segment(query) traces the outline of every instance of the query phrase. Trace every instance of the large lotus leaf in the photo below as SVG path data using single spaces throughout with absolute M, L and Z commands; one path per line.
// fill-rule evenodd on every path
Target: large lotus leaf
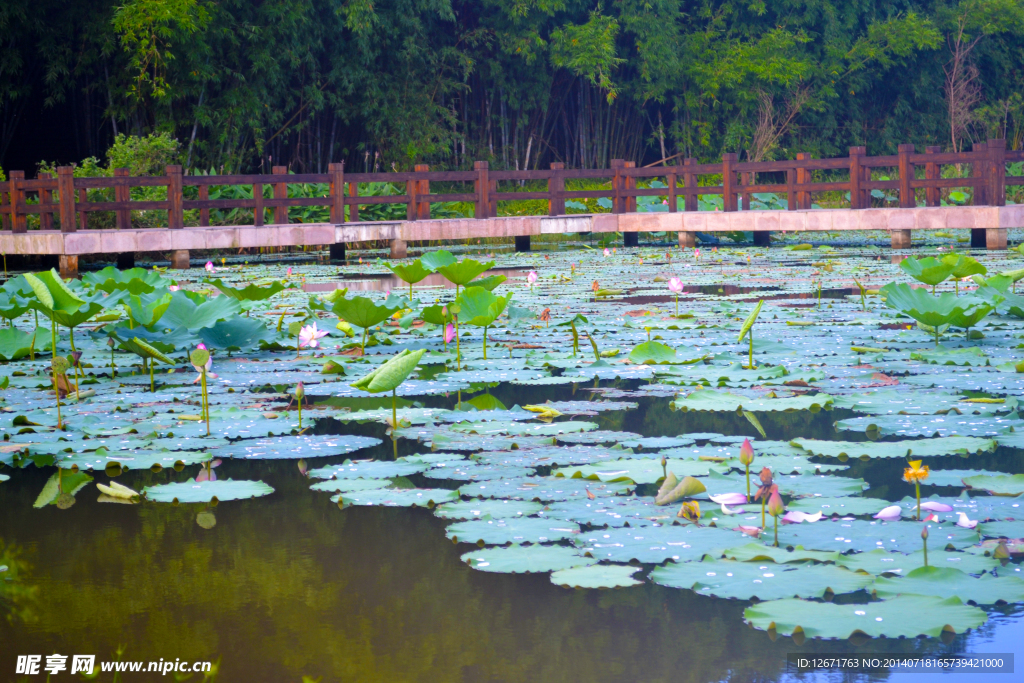
M 162 352 L 150 344 L 142 340 L 136 336 L 131 339 L 125 340 L 118 345 L 119 349 L 125 350 L 135 354 L 143 358 L 156 359 L 167 365 L 174 365 L 174 361 Z
M 75 312 L 57 309 L 49 313 L 47 317 L 52 318 L 58 325 L 69 328 L 75 328 L 91 319 L 106 308 L 115 306 L 121 301 L 121 297 L 117 296 L 103 297 L 97 296 L 87 297 Z
M 986 267 L 974 258 L 960 254 L 950 254 L 942 258 L 942 263 L 946 265 L 952 266 L 951 277 L 960 280 L 965 279 L 973 275 L 984 275 L 988 272 Z
M 900 261 L 899 268 L 919 282 L 933 286 L 941 283 L 951 276 L 957 264 L 955 260 L 951 263 L 931 257 L 920 259 L 909 257 Z
M 385 263 L 386 267 L 400 279 L 404 282 L 411 284 L 417 283 L 421 281 L 431 274 L 432 270 L 424 266 L 420 259 L 409 264 L 403 265 Z
M 370 298 L 355 296 L 357 297 L 340 299 L 333 304 L 331 310 L 342 319 L 352 325 L 362 328 L 370 328 L 383 322 L 398 310 L 398 307 L 377 306 Z
M 579 526 L 562 520 L 531 517 L 514 518 L 483 519 L 458 522 L 449 526 L 445 535 L 453 541 L 467 543 L 478 543 L 493 545 L 554 542 L 570 538 L 579 532 Z
M 648 526 L 655 523 L 669 523 L 675 519 L 675 510 L 663 507 L 657 507 L 651 497 L 626 496 L 624 497 L 603 497 L 592 500 L 588 498 L 579 498 L 550 504 L 546 506 L 542 515 L 597 527 Z
M 197 305 L 183 290 L 172 292 L 171 302 L 161 319 L 161 327 L 172 329 L 184 327 L 189 330 L 196 330 L 214 325 L 218 321 L 232 318 L 241 311 L 241 305 L 237 299 L 225 296 L 219 296 L 213 297 Z
M 210 448 L 211 455 L 215 457 L 226 457 L 253 460 L 313 458 L 346 455 L 355 451 L 376 446 L 382 443 L 379 438 L 352 434 L 332 435 L 304 435 L 297 436 L 278 436 L 265 438 L 243 439 L 227 445 L 222 445 Z
M 421 319 L 426 322 L 437 325 L 444 325 L 452 322 L 453 318 L 451 312 L 447 310 L 447 315 L 444 314 L 446 307 L 439 304 L 422 309 L 420 312 Z
M 639 364 L 669 364 L 677 362 L 676 353 L 675 349 L 659 342 L 654 341 L 650 341 L 639 344 L 631 351 L 628 357 L 631 362 Z
M 611 460 L 601 462 L 597 464 L 573 466 L 555 469 L 551 474 L 561 477 L 576 477 L 604 481 L 614 481 L 627 478 L 638 484 L 652 484 L 662 479 L 664 472 L 660 459 L 640 458 L 631 459 Z M 667 460 L 667 469 L 678 476 L 707 476 L 713 468 L 717 468 L 714 463 L 691 460 Z M 717 467 L 720 470 L 728 468 Z
M 990 574 L 984 574 L 979 578 L 975 578 L 955 568 L 931 566 L 922 566 L 898 578 L 881 577 L 875 580 L 871 589 L 879 598 L 888 599 L 900 595 L 928 595 L 943 598 L 955 597 L 966 603 L 971 602 L 980 605 L 994 604 L 998 602 L 1024 602 L 1024 579 L 1014 576 L 996 577 Z
M 958 309 L 953 312 L 949 319 L 949 324 L 954 327 L 966 329 L 977 326 L 980 321 L 986 317 L 994 310 L 994 306 L 977 297 L 960 297 L 961 305 Z
M 890 389 L 878 389 L 867 393 L 861 393 L 835 397 L 834 407 L 850 409 L 860 413 L 873 414 L 936 414 L 958 406 L 962 409 L 966 405 L 961 403 L 963 397 L 957 394 L 938 391 L 905 391 Z M 924 356 L 931 356 L 932 351 L 913 352 L 912 357 L 923 356 L 917 359 L 925 360 Z M 975 346 L 970 351 L 957 349 L 969 354 L 980 353 Z
M 350 385 L 351 387 L 374 393 L 389 391 L 396 389 L 414 370 L 424 354 L 426 349 L 420 349 L 416 351 L 406 349 L 376 368 L 370 373 Z
M 405 507 L 429 507 L 458 499 L 458 492 L 446 489 L 383 489 L 354 491 L 341 493 L 331 498 L 332 502 L 339 503 L 346 507 L 351 505 L 362 506 Z
M 839 471 L 849 469 L 849 465 L 825 464 L 812 462 L 808 456 L 800 455 L 758 455 L 755 462 L 757 468 L 769 467 L 774 474 L 813 473 L 817 472 L 821 473 Z M 725 462 L 722 467 L 715 468 L 723 471 L 729 469 L 744 471 L 746 467 L 737 459 L 732 459 Z
M 203 282 L 213 285 L 226 296 L 239 301 L 263 301 L 280 292 L 286 289 L 286 285 L 278 281 L 271 282 L 269 285 L 262 287 L 254 284 L 250 284 L 241 289 L 234 288 L 224 283 L 222 279 L 219 278 L 215 279 L 208 279 Z
M 762 602 L 744 610 L 744 620 L 758 630 L 773 630 L 780 635 L 791 635 L 795 632 L 814 638 L 844 639 L 859 633 L 872 637 L 913 638 L 921 635 L 939 637 L 943 632 L 962 633 L 981 626 L 986 620 L 986 613 L 979 608 L 962 604 L 957 598 L 942 598 L 915 595 L 864 604 L 838 604 L 831 602 L 812 602 L 800 599 L 786 599 Z
M 880 290 L 886 295 L 886 303 L 888 307 L 895 309 L 916 320 L 932 327 L 938 327 L 949 324 L 956 312 L 963 312 L 965 308 L 958 297 L 951 293 L 945 293 L 938 296 L 933 295 L 923 288 L 914 288 L 904 283 L 891 283 Z
M 0 289 L 0 317 L 7 319 L 8 321 L 13 320 L 19 317 L 29 310 L 30 306 L 30 301 L 26 298 L 13 292 L 8 292 Z M 19 276 L 23 279 L 23 276 Z
M 927 485 L 951 487 L 963 487 L 963 480 L 969 478 L 981 476 L 1009 476 L 1002 473 L 983 470 L 951 469 L 942 469 L 931 467 L 929 476 L 920 483 L 923 485 Z
M 739 335 L 737 339 L 737 343 L 743 340 L 744 338 L 752 328 L 757 319 L 763 305 L 763 300 L 759 300 L 756 306 L 747 317 L 741 327 Z
M 93 481 L 93 477 L 84 472 L 76 472 L 66 473 L 60 469 L 49 478 L 33 505 L 34 508 L 41 508 L 47 505 L 55 503 L 62 492 L 73 496 L 91 481 Z
M 811 497 L 794 499 L 787 504 L 787 510 L 800 511 L 809 514 L 813 514 L 820 511 L 824 516 L 853 516 L 874 515 L 890 504 L 887 500 L 876 498 L 867 498 L 859 496 L 848 496 L 846 497 Z
M 922 523 L 914 521 L 883 522 L 878 520 L 867 521 L 833 518 L 815 523 L 786 525 L 779 528 L 779 541 L 781 545 L 817 550 L 846 552 L 853 550 L 863 552 L 877 549 L 894 550 L 910 553 L 922 548 L 921 530 Z M 960 549 L 978 543 L 981 539 L 976 531 L 947 524 L 930 524 L 928 546 L 934 550 L 949 547 Z
M 143 488 L 141 493 L 146 499 L 157 502 L 202 503 L 211 502 L 215 497 L 219 502 L 259 497 L 273 493 L 274 489 L 261 481 L 235 480 L 226 479 L 222 480 L 197 482 L 193 478 L 185 482 L 150 486 Z
M 542 504 L 530 501 L 520 501 L 496 499 L 475 499 L 468 501 L 461 501 L 449 503 L 439 506 L 434 511 L 435 515 L 444 519 L 459 520 L 475 520 L 489 517 L 493 519 L 518 518 L 536 514 L 544 508 Z
M 211 326 L 199 330 L 198 336 L 207 347 L 225 350 L 239 350 L 256 346 L 260 341 L 271 338 L 271 331 L 257 318 L 233 317 L 228 319 L 218 321 Z
M 435 272 L 440 268 L 456 263 L 457 260 L 455 256 L 446 250 L 439 250 L 424 254 L 419 260 L 426 269 Z
M 878 435 L 919 436 L 939 437 L 957 435 L 980 437 L 995 436 L 1011 429 L 1024 429 L 1024 421 L 1017 419 L 998 417 L 966 415 L 946 415 L 942 416 L 920 415 L 881 415 L 840 420 L 835 423 L 836 429 L 863 432 L 877 431 Z
M 808 472 L 788 475 L 780 474 L 775 476 L 774 483 L 778 485 L 780 494 L 787 497 L 840 497 L 860 494 L 867 486 L 864 479 L 841 476 L 815 474 Z M 745 491 L 746 481 L 744 474 L 731 473 L 724 476 L 713 470 L 708 477 L 702 480 L 712 494 L 730 492 Z M 752 483 L 756 483 L 756 479 L 752 474 Z M 758 462 L 755 458 L 755 468 Z
M 520 477 L 522 478 L 491 480 L 467 484 L 460 487 L 459 491 L 463 496 L 482 498 L 499 498 L 515 500 L 562 501 L 573 499 L 587 498 L 591 495 L 597 498 L 626 495 L 635 487 L 631 482 L 594 482 L 585 480 L 550 477 Z
M 659 563 L 670 559 L 678 561 L 696 560 L 707 554 L 717 557 L 727 548 L 733 547 L 744 537 L 736 532 L 712 527 L 684 526 L 673 525 L 656 527 L 600 529 L 579 534 L 574 543 L 590 556 L 603 561 L 624 562 Z
M 442 479 L 456 481 L 479 481 L 526 476 L 533 474 L 533 468 L 520 466 L 497 464 L 480 464 L 472 463 L 445 463 L 424 473 L 425 477 L 433 479 Z
M 551 576 L 551 582 L 556 585 L 569 588 L 585 588 L 589 589 L 620 588 L 635 586 L 644 583 L 632 577 L 641 567 L 616 564 L 599 564 L 590 566 L 574 567 L 553 572 Z
M 839 559 L 837 563 L 852 570 L 865 572 L 875 575 L 891 574 L 898 575 L 906 575 L 916 569 L 924 566 L 924 553 L 922 549 L 906 555 L 896 551 L 877 549 L 872 551 L 843 555 Z M 999 562 L 993 558 L 963 552 L 939 550 L 933 547 L 928 555 L 929 565 L 935 567 L 950 567 L 969 574 L 980 574 L 994 569 L 999 566 Z
M 724 557 L 744 562 L 768 562 L 783 563 L 806 562 L 836 562 L 841 555 L 837 552 L 828 552 L 810 551 L 802 549 L 789 550 L 753 542 L 745 545 L 725 550 Z
M 127 300 L 129 314 L 135 325 L 140 325 L 144 327 L 151 327 L 157 323 L 169 307 L 171 302 L 172 293 L 167 291 L 150 294 L 130 295 Z
M 310 486 L 310 490 L 317 491 L 347 493 L 361 491 L 378 490 L 391 487 L 392 483 L 391 479 L 335 479 L 316 482 Z
M 479 287 L 487 290 L 488 291 L 493 291 L 498 286 L 504 283 L 508 278 L 504 275 L 497 274 L 483 278 L 475 279 L 470 283 L 475 287 Z
M 595 564 L 597 560 L 585 557 L 573 549 L 559 546 L 527 545 L 513 545 L 508 547 L 491 547 L 464 554 L 461 559 L 471 567 L 483 571 L 506 573 L 543 573 L 574 567 Z
M 83 469 L 102 470 L 111 465 L 118 465 L 124 469 L 147 469 L 156 466 L 164 468 L 173 467 L 179 463 L 183 465 L 192 465 L 210 460 L 211 456 L 203 451 L 166 451 L 144 450 L 108 451 L 105 447 L 95 451 L 75 453 L 61 457 L 57 463 L 61 468 L 69 469 L 76 467 Z
M 482 263 L 472 259 L 464 259 L 456 263 L 452 263 L 438 267 L 435 270 L 452 283 L 457 285 L 464 286 L 483 273 L 494 266 L 494 261 Z
M 51 271 L 36 274 L 28 273 L 23 274 L 32 289 L 36 299 L 32 307 L 49 316 L 58 311 L 68 314 L 75 313 L 84 304 L 84 300 L 67 286 L 57 272 L 51 268 Z
M 739 363 L 733 363 L 727 366 L 698 364 L 675 365 L 656 368 L 655 375 L 665 384 L 697 384 L 704 383 L 722 386 L 727 385 L 731 386 L 753 384 L 780 384 L 771 380 L 789 381 L 798 377 L 788 375 L 785 367 L 781 365 L 763 365 L 753 369 L 746 369 Z M 812 376 L 808 373 L 803 373 L 800 377 L 810 377 L 804 381 L 823 379 L 824 373 L 817 373 Z
M 33 337 L 35 337 L 35 343 L 34 347 L 36 352 L 42 352 L 50 348 L 51 336 L 49 332 L 40 328 L 36 330 L 35 335 L 24 332 L 14 327 L 0 328 L 0 360 L 7 361 L 17 360 L 30 355 L 33 345 Z
M 832 403 L 832 397 L 824 394 L 804 395 L 785 398 L 750 398 L 734 394 L 706 389 L 699 389 L 686 396 L 680 396 L 674 402 L 676 408 L 684 412 L 691 411 L 724 411 L 735 412 L 741 410 L 752 411 L 770 411 L 809 410 L 815 412 Z
M 950 436 L 946 437 L 880 442 L 860 442 L 832 441 L 798 438 L 793 440 L 792 444 L 803 449 L 812 455 L 841 458 L 879 458 L 934 457 L 950 455 L 967 455 L 993 451 L 996 446 L 995 440 L 975 437 Z
M 988 355 L 978 347 L 952 348 L 939 347 L 935 349 L 924 349 L 910 353 L 911 360 L 920 360 L 930 364 L 951 365 L 961 365 L 984 366 L 989 364 Z M 940 402 L 931 410 L 918 410 L 905 412 L 918 412 L 923 414 L 936 413 L 944 409 L 948 409 L 943 402 L 955 398 L 949 395 L 945 396 L 940 395 Z M 880 412 L 878 411 L 859 411 L 863 412 Z
M 486 422 L 458 423 L 451 426 L 452 431 L 470 434 L 489 435 L 503 434 L 514 435 L 553 436 L 555 435 L 589 431 L 598 428 L 597 424 L 592 422 L 574 421 L 553 422 L 545 424 L 518 422 Z
M 652 582 L 671 587 L 690 589 L 702 595 L 713 595 L 720 598 L 773 600 L 788 597 L 822 598 L 828 592 L 836 594 L 851 593 L 869 586 L 874 578 L 870 575 L 857 573 L 831 565 L 780 565 L 773 562 L 755 563 L 724 559 L 706 558 L 702 561 L 671 563 L 654 569 L 650 575 Z
M 459 307 L 458 313 L 460 324 L 467 324 L 482 327 L 490 326 L 500 316 L 511 296 L 503 297 L 497 297 L 489 291 L 483 288 L 474 286 L 465 288 L 456 300 Z
M 1008 496 L 1018 496 L 1024 493 L 1024 474 L 1015 474 L 1013 475 L 986 475 L 970 476 L 963 479 L 963 483 L 973 489 L 978 489 L 986 491 L 993 495 Z
M 163 278 L 156 271 L 139 268 L 120 270 L 111 265 L 99 271 L 82 273 L 82 281 L 91 285 L 96 289 L 110 293 L 116 290 L 120 290 L 136 295 L 153 293 L 156 289 L 163 289 L 170 285 L 170 281 Z
M 325 479 L 335 478 L 342 479 L 356 479 L 360 478 L 377 479 L 400 477 L 407 476 L 421 472 L 429 468 L 429 463 L 412 462 L 399 459 L 395 461 L 360 461 L 356 462 L 348 461 L 339 465 L 331 465 L 310 470 L 308 473 L 310 477 Z

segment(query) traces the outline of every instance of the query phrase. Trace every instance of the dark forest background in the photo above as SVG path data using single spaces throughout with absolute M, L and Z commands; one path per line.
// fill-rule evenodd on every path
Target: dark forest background
M 604 167 L 612 157 L 648 164 L 667 158 L 719 159 L 726 150 L 755 161 L 791 156 L 799 151 L 821 156 L 844 155 L 848 145 L 864 144 L 871 154 L 893 152 L 902 141 L 957 150 L 988 137 L 1006 137 L 1009 148 L 1020 149 L 1024 131 L 1024 0 L 965 0 L 959 3 L 858 0 L 794 2 L 659 0 L 578 1 L 568 0 L 2 0 L 0 15 L 0 167 L 35 172 L 41 162 L 66 163 L 105 157 L 116 137 L 158 134 L 176 141 L 176 152 L 189 171 L 248 172 L 286 164 L 295 172 L 323 172 L 331 161 L 344 161 L 348 170 L 392 170 L 427 162 L 436 168 L 465 168 L 482 158 L 499 168 L 544 168 L 554 160 L 572 167 Z

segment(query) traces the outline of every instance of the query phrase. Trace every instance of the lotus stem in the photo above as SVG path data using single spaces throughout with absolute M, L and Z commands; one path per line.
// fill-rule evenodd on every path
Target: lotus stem
M 917 481 L 915 481 L 915 488 L 917 503 L 917 512 L 916 519 L 919 520 L 921 519 L 921 513 L 920 490 L 920 483 Z
M 761 507 L 762 519 L 762 529 L 766 528 L 765 506 L 766 506 L 767 495 L 762 496 L 762 503 Z
M 454 316 L 455 329 L 456 335 L 456 343 L 457 349 L 456 353 L 457 361 L 457 371 L 461 371 L 461 361 L 460 340 L 460 336 L 459 329 L 458 320 L 457 316 Z
M 922 537 L 923 545 L 923 551 L 924 567 L 928 567 L 927 537 L 923 535 Z
M 485 325 L 483 333 L 483 359 L 486 360 L 487 358 L 487 335 L 488 327 Z
M 210 436 L 210 419 L 208 402 L 207 383 L 207 379 L 205 367 L 202 369 L 201 376 L 202 402 L 203 411 L 207 427 L 207 436 Z
M 297 407 L 298 405 L 298 426 L 301 431 L 302 428 L 302 405 L 303 399 L 298 397 Z
M 57 428 L 62 429 L 61 406 L 59 392 L 59 387 L 57 377 L 57 373 L 54 368 L 52 373 L 56 400 L 58 423 Z
M 78 360 L 73 364 L 75 383 L 76 399 L 80 400 L 78 365 Z M 71 349 L 73 354 L 77 353 L 74 342 L 74 327 L 69 327 L 69 336 Z
M 396 398 L 397 394 L 397 388 L 392 390 L 392 424 L 393 430 L 396 429 L 398 425 L 397 420 Z
M 774 516 L 774 547 L 778 547 L 778 516 Z
M 51 352 L 53 358 L 57 355 L 57 348 L 56 325 L 55 320 L 51 317 Z
M 112 373 L 112 378 L 116 378 L 116 371 L 114 361 L 114 348 L 115 347 L 111 346 L 111 354 L 110 365 Z
M 749 369 L 754 369 L 754 366 L 752 358 L 753 350 L 753 327 L 750 328 L 749 335 L 749 346 L 748 365 Z
M 678 294 L 676 294 L 675 297 L 675 316 L 677 319 L 679 315 L 678 310 Z
M 365 327 L 363 330 L 363 334 L 361 348 L 362 355 L 365 355 L 365 348 L 366 342 L 367 330 Z
M 153 369 L 154 361 L 153 357 L 148 360 L 148 367 L 151 386 L 151 393 L 155 393 L 154 371 Z
M 749 464 L 745 464 L 746 474 L 746 484 L 747 492 L 746 494 L 749 502 L 750 496 L 750 491 Z

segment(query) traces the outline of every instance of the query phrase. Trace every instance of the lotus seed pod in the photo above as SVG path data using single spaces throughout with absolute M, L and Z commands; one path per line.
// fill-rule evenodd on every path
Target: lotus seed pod
M 62 493 L 56 500 L 56 505 L 58 509 L 65 510 L 70 508 L 75 504 L 76 500 L 71 494 L 66 493 Z

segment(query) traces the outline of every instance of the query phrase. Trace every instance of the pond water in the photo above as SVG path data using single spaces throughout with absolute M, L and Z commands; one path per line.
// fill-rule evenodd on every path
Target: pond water
M 1000 308 L 978 325 L 985 337 L 973 343 L 951 328 L 936 344 L 875 296 L 862 305 L 853 277 L 870 287 L 908 279 L 896 264 L 836 256 L 835 272 L 812 277 L 812 260 L 760 249 L 735 249 L 737 266 L 640 265 L 621 247 L 615 260 L 574 251 L 552 257 L 507 254 L 487 273 L 510 277 L 494 294 L 514 291 L 511 306 L 553 312 L 550 324 L 532 318 L 497 323 L 484 362 L 482 330 L 462 325 L 461 362 L 444 349 L 440 330 L 414 326 L 374 329 L 366 357 L 337 355 L 360 340 L 340 335 L 325 313 L 322 326 L 335 331 L 316 350 L 288 348 L 287 327 L 240 351 L 216 351 L 210 383 L 211 441 L 190 414 L 201 412 L 194 372 L 155 375 L 156 394 L 126 351 L 116 351 L 117 379 L 110 377 L 111 352 L 97 330 L 75 332 L 85 363 L 82 384 L 96 395 L 63 404 L 67 432 L 51 431 L 53 392 L 46 393 L 46 353 L 0 365 L 0 379 L 9 377 L 0 410 L 0 539 L 0 680 L 24 680 L 13 673 L 18 654 L 95 654 L 100 661 L 215 661 L 217 681 L 360 681 L 782 681 L 905 680 L 912 673 L 851 677 L 825 672 L 798 674 L 787 669 L 788 653 L 1013 653 L 1024 640 L 1024 589 L 1018 557 L 992 568 L 1011 599 L 980 603 L 980 621 L 939 637 L 844 637 L 834 640 L 787 635 L 746 623 L 758 602 L 655 583 L 650 573 L 666 563 L 615 558 L 607 566 L 636 566 L 639 585 L 620 588 L 568 588 L 554 584 L 549 571 L 510 573 L 471 567 L 466 558 L 485 545 L 449 540 L 437 508 L 334 504 L 314 471 L 352 459 L 409 462 L 425 453 L 439 458 L 386 482 L 397 489 L 462 490 L 468 502 L 483 483 L 547 481 L 569 465 L 558 453 L 592 446 L 610 451 L 595 462 L 659 459 L 664 451 L 680 473 L 703 462 L 710 493 L 742 490 L 742 466 L 729 468 L 745 436 L 754 443 L 753 487 L 761 458 L 772 458 L 787 506 L 822 498 L 903 504 L 903 518 L 887 528 L 913 531 L 894 548 L 908 554 L 921 548 L 910 503 L 916 488 L 902 479 L 908 458 L 885 455 L 889 448 L 955 435 L 994 440 L 973 452 L 924 456 L 933 471 L 921 494 L 950 502 L 964 491 L 963 477 L 1024 473 L 1016 403 L 1022 385 L 1009 364 L 1020 361 L 1024 325 Z M 271 495 L 212 503 L 111 501 L 90 482 L 73 493 L 72 505 L 39 504 L 62 459 L 98 453 L 99 444 L 128 458 L 176 439 L 188 441 L 164 468 L 64 468 L 66 478 L 87 471 L 96 483 L 116 482 L 137 492 L 212 472 L 218 481 L 263 481 Z M 248 320 L 278 320 L 258 314 L 336 287 L 397 296 L 406 286 L 371 264 L 295 266 L 294 288 L 251 306 Z M 428 348 L 429 357 L 399 393 L 399 417 L 410 421 L 391 434 L 391 397 L 370 397 L 347 385 L 402 348 Z M 876 524 L 862 512 L 831 520 L 780 527 L 784 546 L 831 552 L 844 533 L 853 539 L 851 558 L 865 545 L 843 529 Z M 980 485 L 971 491 L 981 506 L 964 508 L 982 531 L 956 544 L 960 551 L 1024 528 L 1008 497 L 989 496 Z M 639 514 L 629 526 L 582 523 L 574 535 L 681 529 L 677 501 L 657 519 Z M 734 518 L 698 494 L 706 530 L 760 523 L 757 503 Z M 620 362 L 648 340 L 669 346 L 688 365 Z M 284 266 L 227 267 L 218 275 L 238 285 L 284 277 Z M 756 300 L 766 300 L 755 329 L 753 357 L 762 374 L 747 368 L 747 341 L 735 341 L 742 321 Z M 436 469 L 450 447 L 450 467 L 496 465 L 497 478 L 447 478 Z M 820 605 L 879 604 L 864 588 L 804 599 Z M 660 478 L 631 475 L 629 499 L 654 500 Z M 656 278 L 675 275 L 687 281 L 679 307 L 694 318 L 672 318 L 675 299 Z M 455 294 L 434 274 L 413 292 L 427 301 Z M 553 423 L 529 421 L 512 407 L 559 405 Z M 820 488 L 785 489 L 799 468 L 820 469 Z M 948 559 L 936 537 L 953 528 L 954 514 L 942 514 L 929 545 L 933 558 Z M 371 438 L 350 454 L 324 455 L 316 444 Z M 808 401 L 828 395 L 835 404 L 777 411 L 770 401 Z M 840 441 L 855 457 L 816 456 L 815 444 Z M 549 429 L 552 448 L 515 430 L 517 424 Z M 622 481 L 596 467 L 586 494 Z M 1014 266 L 1004 255 L 975 254 L 993 273 Z M 300 379 L 306 384 L 301 436 L 292 386 Z M 711 393 L 744 401 L 744 408 L 708 408 Z M 511 463 L 542 449 L 526 479 Z M 610 369 L 597 369 L 585 332 L 593 336 Z M 202 291 L 203 272 L 179 276 L 181 287 Z M 320 374 L 328 356 L 346 365 L 344 376 Z M 627 293 L 595 301 L 590 282 Z M 580 351 L 573 354 L 570 318 L 579 312 Z M 173 468 L 173 458 L 199 450 L 207 455 Z M 746 254 L 765 280 L 751 286 Z M 863 490 L 834 492 L 837 483 L 861 481 Z M 909 578 L 871 576 L 873 588 Z M 553 427 L 583 422 L 586 426 L 559 435 Z M 965 591 L 967 575 L 942 589 Z M 487 426 L 489 410 L 508 415 Z M 525 281 L 531 270 L 542 277 L 532 288 Z M 735 547 L 756 540 L 736 532 Z M 236 450 L 259 439 L 263 450 Z M 124 674 L 125 682 L 161 678 Z M 771 547 L 771 518 L 761 541 Z M 14 321 L 29 330 L 31 313 Z

